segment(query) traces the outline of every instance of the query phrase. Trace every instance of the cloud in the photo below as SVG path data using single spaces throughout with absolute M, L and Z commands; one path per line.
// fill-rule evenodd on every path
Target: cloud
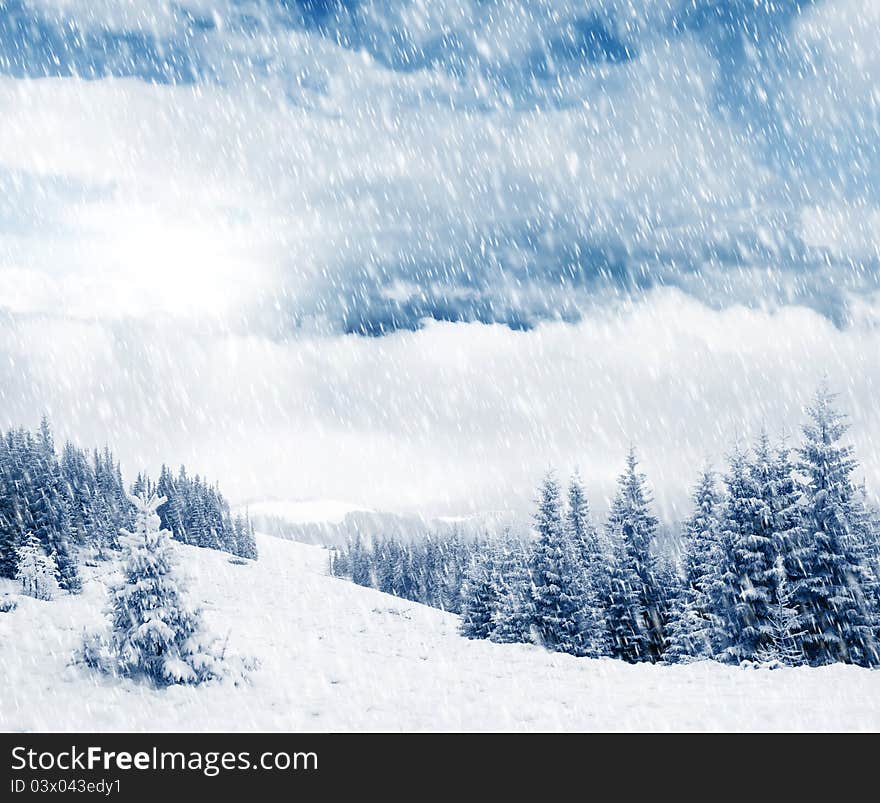
M 13 268 L 29 261 L 48 272 L 71 274 L 85 286 L 103 282 L 111 292 L 88 295 L 102 315 L 135 314 L 224 312 L 231 299 L 248 320 L 282 332 L 305 326 L 372 332 L 418 325 L 422 318 L 482 320 L 529 326 L 546 317 L 576 318 L 600 285 L 643 285 L 695 269 L 685 261 L 706 248 L 736 249 L 742 209 L 765 190 L 771 176 L 753 160 L 737 128 L 716 126 L 712 110 L 713 62 L 693 43 L 685 41 L 659 47 L 624 67 L 599 102 L 548 110 L 461 111 L 432 105 L 395 105 L 381 115 L 388 71 L 357 60 L 318 109 L 276 104 L 234 88 L 149 86 L 135 81 L 7 80 L 0 84 L 0 105 L 6 124 L 0 161 L 46 187 L 62 179 L 82 185 L 83 198 L 60 209 L 29 240 L 33 253 L 16 255 Z M 652 80 L 659 73 L 668 77 L 661 86 Z
M 792 306 L 774 313 L 734 307 L 717 312 L 676 291 L 668 290 L 576 324 L 546 323 L 520 333 L 499 325 L 434 323 L 417 332 L 398 332 L 383 338 L 309 336 L 282 343 L 255 335 L 188 333 L 154 324 L 103 324 L 16 317 L 2 322 L 3 424 L 35 422 L 40 409 L 48 408 L 61 434 L 88 444 L 108 441 L 120 448 L 128 474 L 179 459 L 213 476 L 236 500 L 266 496 L 343 498 L 381 509 L 417 509 L 446 514 L 483 509 L 511 508 L 526 512 L 541 472 L 551 464 L 566 472 L 578 465 L 588 481 L 595 505 L 603 509 L 628 444 L 638 445 L 664 515 L 673 519 L 686 509 L 689 485 L 707 455 L 718 463 L 737 437 L 749 442 L 764 423 L 773 434 L 792 433 L 802 421 L 801 407 L 825 372 L 842 394 L 841 403 L 853 420 L 852 436 L 870 485 L 880 482 L 880 416 L 874 403 L 880 380 L 875 356 L 880 348 L 880 329 L 866 323 L 841 332 L 816 312 Z
M 285 336 L 301 327 L 374 333 L 418 326 L 422 319 L 500 321 L 520 328 L 548 318 L 578 319 L 598 296 L 674 284 L 717 306 L 757 298 L 767 303 L 805 302 L 841 323 L 849 314 L 834 271 L 850 269 L 846 288 L 871 294 L 877 287 L 877 264 L 869 247 L 825 249 L 821 236 L 805 238 L 803 221 L 822 205 L 841 168 L 798 98 L 840 97 L 839 107 L 857 115 L 869 84 L 855 66 L 871 59 L 843 46 L 842 9 L 821 5 L 798 14 L 799 3 L 780 3 L 772 13 L 731 4 L 691 4 L 688 11 L 666 2 L 514 3 L 194 4 L 44 2 L 10 7 L 5 16 L 34 14 L 54 31 L 133 32 L 173 68 L 180 47 L 195 66 L 188 79 L 168 73 L 158 84 L 151 68 L 140 71 L 137 42 L 128 63 L 96 71 L 128 78 L 97 81 L 73 77 L 60 67 L 51 80 L 5 79 L 0 90 L 4 127 L 0 163 L 28 179 L 8 203 L 35 211 L 19 218 L 14 244 L 0 262 L 79 276 L 82 285 L 108 284 L 97 314 L 154 314 L 158 311 L 226 312 L 234 299 L 234 317 Z M 870 202 L 872 153 L 841 184 L 835 205 L 848 208 Z M 39 53 L 15 26 L 19 39 L 10 46 L 26 74 L 43 75 Z M 172 273 L 181 285 L 176 293 L 146 290 L 141 277 L 149 260 L 163 289 Z M 740 84 L 764 103 L 731 107 L 729 88 Z M 107 48 L 79 35 L 80 59 L 99 58 Z M 73 183 L 83 197 L 59 204 L 57 183 Z M 626 58 L 593 51 L 618 40 Z M 455 68 L 448 49 L 475 57 Z M 792 166 L 806 149 L 813 154 L 808 166 Z M 867 22 L 853 23 L 861 41 Z M 868 142 L 855 128 L 841 130 Z

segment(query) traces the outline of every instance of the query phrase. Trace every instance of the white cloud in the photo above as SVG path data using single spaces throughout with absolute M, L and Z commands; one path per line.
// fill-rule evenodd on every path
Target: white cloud
M 614 243 L 625 249 L 661 249 L 684 237 L 683 228 L 723 227 L 727 215 L 750 204 L 768 182 L 734 125 L 719 125 L 712 111 L 713 63 L 695 43 L 684 40 L 646 51 L 641 60 L 589 80 L 605 85 L 603 101 L 541 111 L 504 109 L 484 113 L 394 99 L 388 90 L 389 71 L 343 50 L 324 55 L 335 79 L 317 109 L 278 105 L 243 88 L 149 86 L 135 80 L 0 80 L 0 115 L 4 120 L 0 165 L 54 182 L 60 175 L 91 190 L 23 242 L 12 259 L 0 252 L 0 264 L 32 265 L 88 287 L 100 282 L 108 293 L 87 293 L 97 315 L 151 315 L 157 311 L 198 314 L 271 296 L 281 287 L 296 315 L 337 318 L 354 281 L 385 299 L 405 288 L 429 283 L 424 265 L 447 298 L 485 281 L 498 258 L 530 271 L 536 288 L 506 288 L 500 279 L 486 291 L 504 305 L 543 291 L 542 273 L 553 270 L 560 238 Z M 531 252 L 517 255 L 515 238 L 524 231 L 536 236 Z M 400 80 L 442 81 L 440 76 Z
M 803 210 L 802 219 L 802 236 L 808 245 L 826 250 L 837 258 L 850 256 L 858 259 L 875 260 L 880 259 L 880 209 L 863 205 L 852 204 L 830 207 L 808 207 Z
M 645 302 L 601 314 L 575 325 L 548 323 L 526 333 L 495 325 L 432 324 L 418 332 L 400 332 L 383 338 L 305 337 L 284 344 L 255 336 L 217 335 L 161 326 L 84 324 L 40 319 L 4 321 L 0 365 L 16 365 L 4 375 L 3 423 L 35 422 L 41 407 L 49 408 L 62 435 L 73 435 L 85 443 L 109 441 L 119 447 L 129 472 L 179 459 L 217 479 L 237 499 L 262 496 L 343 499 L 380 509 L 420 509 L 449 515 L 472 509 L 527 508 L 540 473 L 551 463 L 566 471 L 578 464 L 589 483 L 597 507 L 603 507 L 629 442 L 637 443 L 666 517 L 680 514 L 696 471 L 707 454 L 718 462 L 735 437 L 752 438 L 763 421 L 774 434 L 801 424 L 801 407 L 825 371 L 842 394 L 841 403 L 852 416 L 854 438 L 871 487 L 880 485 L 880 416 L 875 403 L 880 374 L 874 357 L 880 350 L 880 330 L 867 324 L 842 331 L 814 312 L 793 307 L 774 313 L 732 308 L 717 313 L 674 291 L 662 291 Z
M 794 43 L 808 63 L 809 69 L 803 71 L 803 78 L 796 86 L 800 101 L 799 108 L 804 124 L 816 129 L 844 127 L 850 129 L 859 117 L 864 122 L 871 121 L 880 106 L 880 51 L 877 47 L 876 36 L 880 19 L 880 5 L 862 0 L 827 0 L 816 5 L 798 20 L 794 33 Z

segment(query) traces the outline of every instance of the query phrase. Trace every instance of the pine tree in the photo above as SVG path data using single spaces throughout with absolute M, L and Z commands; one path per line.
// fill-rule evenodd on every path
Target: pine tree
M 64 590 L 73 592 L 79 590 L 80 584 L 75 561 L 70 548 L 69 539 L 71 529 L 68 507 L 65 503 L 61 486 L 60 470 L 54 448 L 54 443 L 48 419 L 43 416 L 35 445 L 30 489 L 26 498 L 30 521 L 27 526 L 40 542 L 46 554 L 52 555 L 58 569 L 59 583 Z
M 606 607 L 606 625 L 612 656 L 632 663 L 647 660 L 648 651 L 647 644 L 648 640 L 646 616 L 639 592 L 640 583 L 637 575 L 632 568 L 632 561 L 623 537 L 619 537 L 613 542 Z
M 21 584 L 23 594 L 45 601 L 52 600 L 58 592 L 59 588 L 57 566 L 52 556 L 45 553 L 38 539 L 31 534 L 17 550 L 17 563 L 16 578 Z
M 714 472 L 710 466 L 705 466 L 693 493 L 693 513 L 684 526 L 683 543 L 684 581 L 682 591 L 677 601 L 670 626 L 669 644 L 664 656 L 667 661 L 675 663 L 692 661 L 712 657 L 710 608 L 706 585 L 712 571 L 712 563 L 719 535 L 718 511 L 720 502 Z
M 157 495 L 166 498 L 166 502 L 162 507 L 160 514 L 163 528 L 171 531 L 173 538 L 182 542 L 187 543 L 182 506 L 177 483 L 171 471 L 163 464 L 160 469 L 160 473 L 156 488 Z
M 371 563 L 367 548 L 365 546 L 359 534 L 358 533 L 349 545 L 349 569 L 352 581 L 359 585 L 370 587 L 373 585 L 372 578 Z
M 710 625 L 710 641 L 712 658 L 725 663 L 738 663 L 743 660 L 742 648 L 742 619 L 739 608 L 741 597 L 740 581 L 734 551 L 733 536 L 729 528 L 722 525 L 708 561 L 709 569 L 702 582 L 702 587 L 706 596 Z
M 498 603 L 494 616 L 491 640 L 498 643 L 531 643 L 537 640 L 533 625 L 535 611 L 532 579 L 529 556 L 524 545 L 515 539 L 508 530 L 504 534 L 496 556 L 496 570 L 493 577 L 493 590 Z
M 72 539 L 80 546 L 88 543 L 95 528 L 94 514 L 94 476 L 83 454 L 67 441 L 63 448 L 60 463 L 60 472 L 63 486 L 68 504 Z
M 772 537 L 767 534 L 767 527 L 771 525 L 765 506 L 759 496 L 753 474 L 754 468 L 747 453 L 737 446 L 730 455 L 728 473 L 725 477 L 727 498 L 722 525 L 728 537 L 734 561 L 734 570 L 737 580 L 737 592 L 732 615 L 737 616 L 738 643 L 729 646 L 728 654 L 731 661 L 752 660 L 763 643 L 768 626 L 770 600 L 769 595 L 769 573 L 772 568 Z M 762 456 L 762 462 L 766 464 L 770 457 L 768 453 Z
M 253 560 L 258 559 L 258 550 L 253 525 L 248 515 L 246 513 L 242 518 L 241 527 L 238 534 L 238 550 L 237 554 L 241 557 Z
M 872 614 L 862 588 L 869 576 L 858 560 L 857 544 L 864 537 L 863 524 L 858 513 L 852 476 L 857 466 L 852 447 L 840 443 L 848 428 L 843 416 L 834 406 L 835 396 L 824 382 L 817 391 L 807 411 L 809 419 L 803 428 L 803 442 L 799 452 L 799 469 L 804 478 L 804 517 L 794 562 L 795 575 L 792 581 L 792 591 L 800 617 L 801 645 L 808 662 L 815 665 L 838 661 L 875 666 L 880 661 L 874 636 Z
M 498 590 L 495 581 L 496 569 L 495 560 L 496 556 L 493 548 L 487 547 L 480 553 L 474 556 L 466 576 L 462 593 L 463 598 L 460 631 L 466 637 L 472 639 L 486 639 L 491 637 L 495 624 L 495 615 L 499 606 Z
M 875 643 L 880 644 L 880 508 L 869 502 L 866 489 L 863 484 L 859 491 L 859 503 L 863 513 L 863 529 L 864 533 L 862 551 L 860 561 L 866 571 L 866 578 L 864 582 L 864 592 L 873 623 Z
M 579 624 L 585 653 L 594 656 L 610 655 L 605 618 L 604 605 L 608 590 L 607 561 L 599 542 L 598 534 L 591 518 L 589 505 L 580 476 L 576 472 L 570 480 L 568 491 L 568 503 L 564 522 L 567 538 L 573 551 L 575 563 L 575 582 L 580 583 L 575 595 L 581 602 Z
M 387 539 L 384 539 L 375 546 L 375 566 L 376 588 L 383 593 L 393 594 L 393 562 L 392 558 L 393 548 Z
M 769 665 L 782 664 L 789 666 L 799 666 L 803 661 L 799 640 L 802 635 L 800 629 L 798 612 L 794 606 L 793 598 L 788 588 L 786 571 L 783 556 L 779 554 L 773 569 L 774 584 L 773 603 L 770 604 L 768 637 L 757 652 L 755 657 L 758 662 Z
M 187 605 L 182 583 L 175 570 L 170 543 L 171 532 L 161 529 L 157 509 L 165 500 L 154 495 L 131 498 L 137 512 L 134 532 L 123 531 L 125 546 L 124 579 L 112 591 L 111 615 L 112 619 L 112 651 L 117 663 L 117 670 L 126 675 L 146 677 L 159 686 L 198 683 L 215 677 L 219 670 L 219 660 L 203 637 L 200 613 Z
M 534 518 L 534 527 L 538 537 L 533 549 L 532 570 L 533 626 L 542 644 L 549 649 L 583 656 L 590 646 L 585 644 L 581 624 L 581 613 L 586 602 L 582 597 L 583 589 L 579 567 L 563 523 L 559 483 L 550 472 L 543 481 L 537 502 L 538 508 Z
M 440 592 L 442 609 L 454 613 L 460 613 L 463 605 L 462 591 L 470 556 L 470 551 L 462 538 L 458 528 L 454 528 L 451 534 L 443 545 L 443 569 Z
M 413 570 L 412 565 L 412 556 L 410 548 L 404 544 L 399 544 L 392 557 L 392 593 L 396 596 L 406 599 L 413 599 L 414 591 L 412 581 Z
M 671 642 L 672 628 L 674 619 L 678 616 L 678 612 L 683 604 L 684 590 L 684 583 L 677 564 L 671 555 L 661 552 L 655 557 L 654 580 L 657 596 L 657 629 L 662 639 L 662 653 L 654 660 L 667 660 L 667 656 Z
M 778 603 L 775 594 L 779 586 L 777 575 L 777 558 L 785 557 L 788 525 L 787 512 L 794 501 L 786 491 L 787 479 L 779 474 L 784 468 L 785 457 L 772 449 L 766 431 L 762 431 L 755 446 L 753 459 L 749 468 L 755 499 L 753 510 L 753 540 L 749 552 L 751 559 L 750 582 L 753 588 L 760 589 L 761 606 L 753 606 L 753 612 L 757 625 L 757 637 L 755 649 L 759 650 L 775 637 L 776 623 L 771 615 L 770 608 Z
M 0 577 L 12 579 L 16 576 L 17 562 L 17 549 L 22 543 L 23 534 L 21 527 L 20 497 L 18 491 L 19 481 L 14 433 L 9 433 L 0 438 Z
M 350 578 L 350 571 L 348 557 L 348 552 L 345 548 L 333 547 L 330 553 L 330 572 L 332 576 L 343 578 Z
M 112 552 L 120 548 L 118 533 L 115 524 L 121 517 L 118 512 L 114 512 L 111 506 L 111 500 L 103 496 L 96 496 L 93 502 L 92 512 L 90 518 L 92 522 L 91 540 L 97 550 L 98 557 L 105 558 Z
M 612 503 L 607 527 L 614 549 L 610 582 L 607 623 L 614 656 L 632 662 L 658 660 L 663 651 L 665 639 L 663 624 L 663 601 L 655 579 L 655 559 L 650 551 L 657 527 L 657 520 L 650 512 L 651 499 L 645 475 L 639 472 L 635 450 L 631 448 L 627 456 L 626 470 L 618 479 L 618 491 Z

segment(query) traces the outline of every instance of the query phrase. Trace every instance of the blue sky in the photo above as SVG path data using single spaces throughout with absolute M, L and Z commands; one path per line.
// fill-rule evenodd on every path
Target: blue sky
M 824 371 L 837 380 L 866 444 L 867 469 L 876 476 L 876 367 L 863 356 L 875 349 L 880 278 L 879 57 L 874 41 L 880 10 L 867 0 L 664 0 L 357 2 L 14 0 L 0 4 L 0 324 L 7 355 L 0 411 L 7 423 L 27 423 L 37 407 L 51 409 L 61 428 L 86 440 L 116 440 L 134 467 L 187 455 L 227 481 L 237 494 L 346 496 L 391 506 L 419 454 L 439 468 L 404 503 L 442 510 L 497 505 L 512 487 L 521 493 L 548 462 L 594 464 L 597 487 L 607 488 L 628 440 L 643 443 L 661 498 L 688 484 L 687 467 L 703 453 L 718 460 L 735 430 L 796 418 L 801 398 Z M 303 441 L 298 453 L 324 468 L 301 472 L 298 459 L 277 454 L 280 432 Z M 243 472 L 225 452 L 221 430 L 238 445 L 261 444 Z M 694 421 L 694 430 L 669 458 L 668 420 Z M 532 371 L 514 355 L 521 348 L 544 365 L 525 397 L 518 389 Z M 464 339 L 489 362 L 444 362 Z M 213 387 L 235 364 L 243 387 L 228 395 Z M 339 372 L 340 349 L 375 370 Z M 625 347 L 609 362 L 606 332 L 619 331 Z M 764 354 L 748 345 L 756 331 L 767 344 Z M 423 376 L 425 354 L 442 362 Z M 500 390 L 498 397 L 481 385 L 481 372 Z M 672 398 L 657 400 L 657 388 L 678 388 Z

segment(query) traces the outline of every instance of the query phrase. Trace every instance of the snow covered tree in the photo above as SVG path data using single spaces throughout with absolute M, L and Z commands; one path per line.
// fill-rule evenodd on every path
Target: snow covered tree
M 715 474 L 710 466 L 705 466 L 693 493 L 693 512 L 684 526 L 683 543 L 684 584 L 681 593 L 676 601 L 669 630 L 669 641 L 664 657 L 669 662 L 686 662 L 712 657 L 710 607 L 705 584 L 711 573 L 719 532 L 719 522 L 718 515 L 720 500 L 716 485 Z
M 583 597 L 584 589 L 581 569 L 563 523 L 560 490 L 559 485 L 553 473 L 548 473 L 541 485 L 534 522 L 534 527 L 538 537 L 533 547 L 532 570 L 533 625 L 541 643 L 549 649 L 576 655 L 584 655 L 590 646 L 585 643 L 581 619 L 587 600 Z
M 52 555 L 58 569 L 59 584 L 64 590 L 77 591 L 80 585 L 76 564 L 69 541 L 71 530 L 68 506 L 64 498 L 58 462 L 54 449 L 54 443 L 48 420 L 43 416 L 36 440 L 30 478 L 31 487 L 27 497 L 27 505 L 30 520 L 27 525 L 29 531 L 37 537 L 46 553 Z
M 17 490 L 19 486 L 19 469 L 14 434 L 9 432 L 5 437 L 0 437 L 0 577 L 15 578 L 17 563 L 17 548 L 21 545 L 23 536 L 21 529 L 21 501 Z
M 391 581 L 393 595 L 412 600 L 414 591 L 412 583 L 413 570 L 412 563 L 412 552 L 408 545 L 399 543 L 391 556 L 392 564 L 392 572 Z
M 734 609 L 730 613 L 738 618 L 737 630 L 739 642 L 729 646 L 730 660 L 751 660 L 765 641 L 769 627 L 770 581 L 773 564 L 772 519 L 769 508 L 760 498 L 754 475 L 756 469 L 746 452 L 737 446 L 730 455 L 728 472 L 725 478 L 727 498 L 722 525 L 730 542 L 738 588 Z M 759 458 L 760 474 L 769 471 L 770 450 L 765 448 Z M 766 437 L 760 442 L 766 447 Z
M 566 535 L 574 556 L 574 580 L 580 586 L 574 594 L 581 602 L 579 625 L 585 653 L 594 656 L 610 655 L 605 618 L 604 605 L 607 597 L 608 583 L 607 559 L 602 550 L 596 528 L 591 518 L 589 505 L 580 476 L 576 472 L 570 480 L 568 490 L 568 503 L 564 518 Z
M 866 603 L 873 619 L 875 638 L 875 642 L 880 644 L 880 509 L 868 500 L 867 491 L 863 485 L 859 488 L 858 503 L 862 511 L 862 522 L 863 536 L 861 548 L 860 562 L 865 569 L 866 573 L 863 589 L 867 599 Z
M 133 532 L 123 531 L 125 556 L 122 581 L 112 589 L 111 613 L 112 623 L 111 651 L 116 664 L 116 670 L 125 675 L 146 677 L 159 686 L 200 683 L 216 676 L 219 671 L 219 660 L 204 635 L 199 611 L 192 609 L 186 601 L 182 582 L 175 569 L 168 530 L 161 529 L 157 510 L 166 500 L 153 494 L 130 499 L 136 508 L 136 518 Z
M 471 564 L 466 575 L 462 592 L 462 605 L 460 631 L 466 637 L 472 639 L 486 639 L 491 636 L 495 625 L 495 615 L 500 603 L 496 579 L 495 550 L 492 546 L 487 545 L 481 552 L 473 556 Z
M 17 548 L 17 563 L 16 578 L 21 584 L 23 594 L 45 601 L 52 600 L 59 591 L 58 570 L 55 562 L 52 556 L 45 553 L 38 539 L 31 533 L 23 544 Z
M 838 661 L 868 665 L 880 664 L 873 625 L 873 612 L 862 587 L 870 578 L 858 559 L 858 545 L 865 537 L 865 520 L 859 513 L 852 476 L 857 466 L 852 447 L 841 442 L 848 428 L 843 415 L 834 407 L 836 396 L 824 382 L 817 391 L 807 411 L 810 420 L 803 426 L 803 442 L 799 452 L 799 470 L 804 479 L 803 522 L 793 562 L 792 591 L 800 617 L 801 645 L 808 662 L 815 665 Z
M 651 500 L 645 475 L 638 471 L 638 462 L 635 451 L 632 447 L 627 456 L 626 470 L 618 479 L 618 491 L 612 503 L 607 527 L 614 549 L 610 582 L 608 609 L 606 618 L 614 656 L 631 662 L 659 660 L 664 648 L 664 606 L 661 593 L 656 584 L 655 562 L 651 549 L 658 523 L 650 511 Z
M 461 613 L 463 602 L 463 589 L 466 573 L 470 564 L 471 550 L 462 537 L 458 528 L 454 528 L 452 534 L 442 543 L 442 570 L 440 586 L 440 595 L 441 609 L 457 613 Z
M 167 499 L 160 512 L 162 527 L 171 531 L 174 538 L 184 543 L 188 542 L 184 521 L 183 503 L 177 482 L 169 468 L 162 464 L 156 488 L 156 494 Z M 180 470 L 185 481 L 185 469 Z
M 252 523 L 247 515 L 237 515 L 233 521 L 232 526 L 232 541 L 235 543 L 230 543 L 227 537 L 227 544 L 233 553 L 239 557 L 256 560 L 258 555 L 254 531 Z
M 393 594 L 393 557 L 395 549 L 394 541 L 389 540 L 383 540 L 377 545 L 375 558 L 377 563 L 375 575 L 376 579 L 376 588 L 383 593 Z
M 606 625 L 612 656 L 632 663 L 647 660 L 647 646 L 646 617 L 640 598 L 638 577 L 632 569 L 630 556 L 623 538 L 619 538 L 614 541 L 614 551 L 611 559 L 606 607 Z
M 774 585 L 773 601 L 769 607 L 769 625 L 766 639 L 755 655 L 755 659 L 762 664 L 781 664 L 789 666 L 797 666 L 804 662 L 798 639 L 801 635 L 798 612 L 794 606 L 793 597 L 788 588 L 786 571 L 783 555 L 778 555 L 773 569 Z
M 349 576 L 348 554 L 346 550 L 334 547 L 330 550 L 329 566 L 330 574 L 336 577 L 345 578 Z
M 738 663 L 743 660 L 742 645 L 742 619 L 739 608 L 741 600 L 741 586 L 734 551 L 734 538 L 729 528 L 721 526 L 708 562 L 709 570 L 703 578 L 702 587 L 705 594 L 710 626 L 709 632 L 710 638 L 711 656 L 716 660 L 726 663 Z
M 493 579 L 493 590 L 498 602 L 493 621 L 491 640 L 498 643 L 528 643 L 536 640 L 533 634 L 533 623 L 534 606 L 529 556 L 524 544 L 513 537 L 508 529 L 503 535 L 496 552 L 495 563 L 496 570 Z
M 369 587 L 372 586 L 372 575 L 370 555 L 360 535 L 358 533 L 351 541 L 348 546 L 348 567 L 352 581 L 356 584 Z

